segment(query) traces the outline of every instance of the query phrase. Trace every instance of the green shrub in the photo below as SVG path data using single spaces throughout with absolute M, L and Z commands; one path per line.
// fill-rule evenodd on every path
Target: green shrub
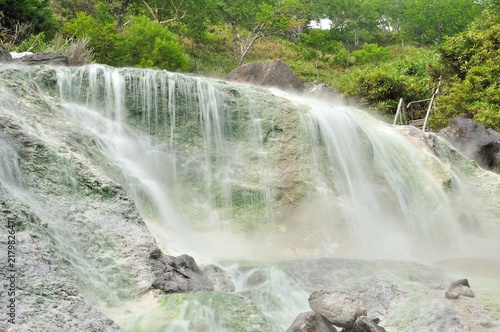
M 374 68 L 373 70 L 369 71 L 359 78 L 358 82 L 359 86 L 359 93 L 363 100 L 367 103 L 374 106 L 386 114 L 391 114 L 395 113 L 399 99 L 405 95 L 406 85 L 404 79 L 386 72 L 385 70 L 378 68 Z
M 499 81 L 500 73 L 500 8 L 497 7 L 489 11 L 485 11 L 482 17 L 472 25 L 470 29 L 453 37 L 447 39 L 439 49 L 443 63 L 445 79 L 447 83 L 444 87 L 442 95 L 437 98 L 436 104 L 438 115 L 431 119 L 431 123 L 437 128 L 445 127 L 454 116 L 462 116 L 469 117 L 495 130 L 500 131 L 500 85 Z
M 41 33 L 31 35 L 28 39 L 24 41 L 16 48 L 16 52 L 41 52 L 46 51 L 48 47 L 49 47 L 47 42 L 45 40 L 45 35 L 42 31 Z
M 65 25 L 63 30 L 66 36 L 71 39 L 75 38 L 79 40 L 88 39 L 88 47 L 93 50 L 95 61 L 99 63 L 111 65 L 118 65 L 116 51 L 116 46 L 118 35 L 118 31 L 116 28 L 116 22 L 102 22 L 85 13 L 78 13 L 74 19 Z
M 177 36 L 170 32 L 168 28 L 143 16 L 138 17 L 134 17 L 127 26 L 125 26 L 122 33 L 118 38 L 116 55 L 119 66 L 136 66 L 158 68 L 172 70 L 179 70 L 186 71 L 189 67 L 189 60 Z
M 392 116 L 396 111 L 400 98 L 404 99 L 405 103 L 418 100 L 430 98 L 437 82 L 435 78 L 439 58 L 434 51 L 420 49 L 409 47 L 403 48 L 399 47 L 392 50 L 393 55 L 390 61 L 351 66 L 343 70 L 334 81 L 334 88 L 349 98 L 353 98 L 362 102 L 363 106 L 383 116 Z
M 354 57 L 356 64 L 378 63 L 389 60 L 391 58 L 391 54 L 389 50 L 376 44 L 369 43 L 365 43 L 362 48 L 363 49 L 357 50 L 352 52 L 352 56 Z

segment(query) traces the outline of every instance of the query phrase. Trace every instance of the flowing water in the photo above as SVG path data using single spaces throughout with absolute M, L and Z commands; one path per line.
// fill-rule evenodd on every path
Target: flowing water
M 122 185 L 135 203 L 150 230 L 167 253 L 189 253 L 200 263 L 216 263 L 223 266 L 234 282 L 236 293 L 246 294 L 254 305 L 256 327 L 276 331 L 284 331 L 299 313 L 308 310 L 308 293 L 303 286 L 274 264 L 265 263 L 249 270 L 238 268 L 245 260 L 266 261 L 305 257 L 342 257 L 419 260 L 462 255 L 470 250 L 465 239 L 478 227 L 477 220 L 481 220 L 458 174 L 430 153 L 420 151 L 396 130 L 355 108 L 330 102 L 303 98 L 272 89 L 265 89 L 154 70 L 119 69 L 98 65 L 76 68 L 53 68 L 55 87 L 38 87 L 49 91 L 43 98 L 54 114 L 80 129 L 83 138 L 96 145 L 87 146 L 77 139 L 76 150 L 97 162 L 100 170 Z M 238 305 L 238 300 L 223 293 L 166 296 L 159 304 L 132 302 L 151 307 L 121 316 L 119 303 L 128 297 L 113 297 L 114 287 L 104 275 L 92 275 L 86 259 L 65 239 L 70 238 L 56 218 L 52 224 L 54 241 L 88 283 L 88 290 L 111 285 L 105 302 L 115 307 L 108 312 L 129 330 L 202 331 L 220 331 L 238 320 L 225 321 L 220 309 Z M 3 187 L 22 196 L 25 204 L 38 204 L 23 188 L 16 153 L 6 144 L 0 144 L 0 178 Z M 62 157 L 55 161 L 65 173 L 63 180 L 71 191 L 77 188 L 72 164 Z M 260 284 L 249 287 L 246 281 L 257 270 L 264 275 Z M 37 206 L 40 216 L 51 212 Z M 53 220 L 54 213 L 42 219 Z M 124 279 L 118 288 L 128 284 Z

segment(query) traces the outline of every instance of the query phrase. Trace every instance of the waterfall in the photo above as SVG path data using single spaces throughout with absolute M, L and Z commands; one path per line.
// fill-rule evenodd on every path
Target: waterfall
M 329 254 L 344 253 L 374 258 L 410 258 L 423 250 L 433 252 L 453 247 L 460 242 L 460 231 L 456 222 L 461 212 L 444 186 L 435 179 L 412 145 L 395 130 L 354 108 L 317 101 L 302 99 L 276 91 L 229 85 L 219 81 L 151 70 L 117 69 L 95 65 L 58 71 L 58 88 L 68 114 L 97 135 L 122 168 L 136 200 L 145 197 L 149 207 L 174 229 L 189 227 L 203 231 L 242 231 L 291 232 L 294 227 L 286 223 L 298 213 L 306 221 L 299 221 L 297 243 L 293 248 L 315 246 L 317 250 Z M 275 98 L 282 104 L 265 103 L 265 98 Z M 144 134 L 131 133 L 130 126 Z M 289 124 L 295 117 L 298 123 Z
M 338 257 L 421 260 L 464 255 L 470 248 L 470 236 L 481 228 L 484 217 L 477 212 L 461 174 L 426 147 L 419 149 L 398 130 L 353 107 L 322 100 L 315 100 L 273 89 L 261 88 L 163 71 L 90 65 L 76 68 L 36 67 L 29 69 L 14 66 L 2 68 L 2 80 L 13 77 L 25 83 L 11 88 L 27 98 L 17 103 L 6 87 L 1 90 L 2 120 L 18 124 L 32 141 L 13 143 L 0 135 L 0 190 L 3 195 L 10 195 L 33 211 L 34 216 L 47 225 L 40 228 L 60 254 L 60 264 L 69 264 L 68 279 L 73 272 L 75 284 L 113 313 L 126 301 L 135 301 L 138 295 L 135 277 L 107 278 L 106 272 L 123 273 L 128 267 L 122 263 L 134 253 L 107 242 L 106 230 L 116 227 L 120 234 L 129 234 L 126 218 L 110 209 L 106 217 L 90 211 L 91 194 L 96 190 L 105 198 L 108 191 L 114 195 L 123 189 L 132 200 L 112 201 L 111 206 L 136 206 L 150 231 L 166 253 L 189 253 L 202 263 L 219 262 L 232 277 L 237 293 L 245 294 L 254 305 L 247 314 L 255 318 L 255 325 L 271 332 L 286 329 L 297 314 L 307 310 L 307 293 L 304 286 L 272 263 L 257 267 L 265 281 L 254 287 L 244 286 L 251 270 L 239 270 L 241 260 L 283 260 L 310 257 Z M 215 331 L 228 327 L 219 306 L 238 307 L 241 299 L 216 292 L 207 294 L 177 294 L 166 296 L 150 310 L 134 313 L 132 321 L 118 313 L 130 330 L 148 330 L 189 331 L 193 329 Z M 22 144 L 43 164 L 36 172 L 60 171 L 42 184 L 23 167 Z M 127 245 L 136 245 L 146 253 L 148 235 L 136 229 L 137 234 Z M 147 267 L 138 263 L 134 267 L 146 274 Z M 95 289 L 102 289 L 102 294 L 95 294 Z

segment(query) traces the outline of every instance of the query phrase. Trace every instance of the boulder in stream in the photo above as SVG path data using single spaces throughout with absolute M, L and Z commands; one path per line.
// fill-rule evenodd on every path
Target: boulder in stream
M 154 280 L 152 284 L 152 288 L 161 290 L 168 293 L 195 291 L 213 291 L 214 287 L 211 281 L 206 276 L 202 274 L 194 259 L 186 254 L 176 257 L 163 254 L 160 249 L 156 249 L 150 254 L 154 276 Z
M 338 332 L 335 326 L 321 315 L 312 311 L 299 314 L 290 327 L 285 332 Z
M 322 290 L 320 291 L 316 291 L 311 294 L 309 298 L 309 305 L 313 311 L 320 314 L 333 324 L 336 326 L 348 329 L 352 328 L 357 318 L 366 314 L 367 309 L 364 307 L 364 303 L 356 297 L 344 292 Z
M 227 272 L 218 266 L 213 264 L 209 264 L 203 268 L 203 273 L 212 283 L 215 291 L 226 292 L 234 292 L 235 288 L 234 284 L 231 280 Z
M 475 295 L 471 289 L 469 284 L 468 279 L 461 279 L 451 283 L 449 287 L 447 292 L 445 293 L 445 297 L 449 299 L 455 299 L 459 298 L 460 295 L 468 297 L 475 297 Z
M 356 332 L 384 332 L 386 331 L 383 327 L 379 326 L 371 319 L 365 316 L 361 316 L 356 319 L 356 320 L 353 327 L 353 331 Z

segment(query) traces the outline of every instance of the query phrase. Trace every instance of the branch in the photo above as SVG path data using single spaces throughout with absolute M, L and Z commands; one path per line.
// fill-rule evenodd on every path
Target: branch
M 40 248 L 36 242 L 35 241 L 32 235 L 30 233 L 30 237 L 35 246 L 37 250 L 37 254 L 34 255 L 36 256 L 40 259 L 42 263 L 47 264 L 44 258 Z
M 147 8 L 154 20 L 158 21 L 157 14 L 156 16 L 153 10 L 148 4 L 145 0 L 142 0 L 142 1 Z M 157 13 L 157 10 L 156 11 Z
M 171 5 L 174 9 L 175 15 L 173 18 L 165 20 L 159 20 L 158 15 L 158 8 L 152 9 L 145 0 L 141 0 L 147 8 L 154 20 L 160 24 L 167 24 L 171 22 L 175 21 L 179 19 L 185 18 L 187 14 L 187 10 L 186 9 L 180 17 L 179 16 L 180 8 L 184 2 L 184 0 L 182 0 L 178 6 L 175 5 L 172 0 L 170 0 Z

